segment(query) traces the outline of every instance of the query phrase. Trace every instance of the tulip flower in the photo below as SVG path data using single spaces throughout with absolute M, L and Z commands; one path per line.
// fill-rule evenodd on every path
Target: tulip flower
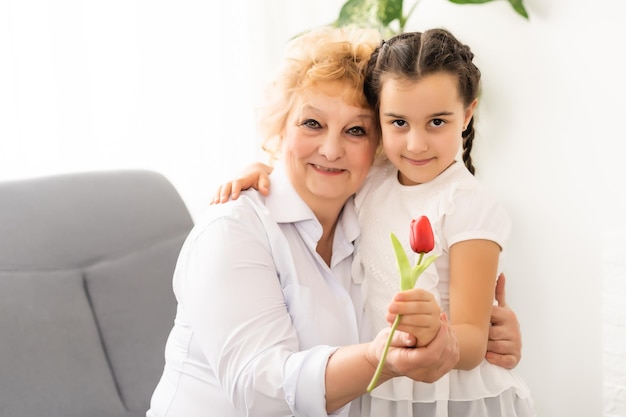
M 434 247 L 434 236 L 429 219 L 425 216 L 421 216 L 417 219 L 413 219 L 411 222 L 410 245 L 412 250 L 416 253 L 423 254 L 432 251 Z
M 409 260 L 401 244 L 395 235 L 391 232 L 391 239 L 395 254 L 400 274 L 401 282 L 400 286 L 402 291 L 408 290 L 414 288 L 416 282 L 422 272 L 438 257 L 434 254 L 424 259 L 424 255 L 434 249 L 434 236 L 429 219 L 425 216 L 421 216 L 417 219 L 412 219 L 410 226 L 410 243 L 411 249 L 420 255 L 415 266 L 411 268 Z M 382 371 L 393 335 L 400 321 L 401 315 L 397 315 L 392 326 L 380 360 L 372 379 L 367 387 L 367 391 L 370 392 L 374 389 Z

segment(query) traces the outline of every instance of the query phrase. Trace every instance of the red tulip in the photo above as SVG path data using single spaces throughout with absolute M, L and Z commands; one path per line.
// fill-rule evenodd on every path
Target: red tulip
M 434 247 L 434 234 L 428 217 L 424 216 L 421 216 L 417 219 L 412 219 L 410 227 L 410 245 L 413 251 L 417 253 L 426 253 L 432 251 Z

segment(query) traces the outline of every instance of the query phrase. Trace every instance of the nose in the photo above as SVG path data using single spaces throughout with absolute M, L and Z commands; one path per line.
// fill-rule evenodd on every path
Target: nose
M 406 144 L 407 150 L 411 152 L 416 153 L 422 152 L 428 149 L 428 146 L 425 134 L 415 129 L 410 131 L 407 135 L 406 140 Z
M 319 147 L 319 153 L 325 157 L 329 161 L 333 161 L 338 159 L 342 157 L 344 153 L 344 149 L 343 145 L 342 134 L 330 132 L 324 136 L 321 143 Z

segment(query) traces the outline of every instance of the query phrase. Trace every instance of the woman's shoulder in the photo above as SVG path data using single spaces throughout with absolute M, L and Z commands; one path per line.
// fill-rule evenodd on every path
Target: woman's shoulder
M 257 225 L 262 225 L 261 217 L 266 215 L 266 211 L 262 195 L 254 190 L 243 191 L 240 196 L 235 200 L 231 200 L 225 203 L 211 205 L 204 210 L 194 221 L 194 226 L 191 233 L 197 235 L 203 233 L 209 226 L 218 222 L 227 222 L 233 224 L 238 223 L 253 228 Z

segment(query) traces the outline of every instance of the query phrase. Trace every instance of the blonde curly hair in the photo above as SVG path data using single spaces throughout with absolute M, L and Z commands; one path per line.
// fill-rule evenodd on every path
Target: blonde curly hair
M 271 159 L 276 159 L 280 151 L 281 136 L 286 126 L 288 116 L 299 91 L 315 85 L 336 81 L 345 82 L 348 87 L 348 95 L 342 96 L 351 105 L 370 108 L 364 94 L 364 85 L 365 71 L 370 57 L 380 42 L 380 34 L 375 30 L 352 27 L 322 27 L 302 34 L 291 40 L 287 46 L 283 60 L 272 83 L 267 87 L 265 103 L 259 110 L 259 131 L 264 139 L 262 145 L 263 149 L 270 154 Z

